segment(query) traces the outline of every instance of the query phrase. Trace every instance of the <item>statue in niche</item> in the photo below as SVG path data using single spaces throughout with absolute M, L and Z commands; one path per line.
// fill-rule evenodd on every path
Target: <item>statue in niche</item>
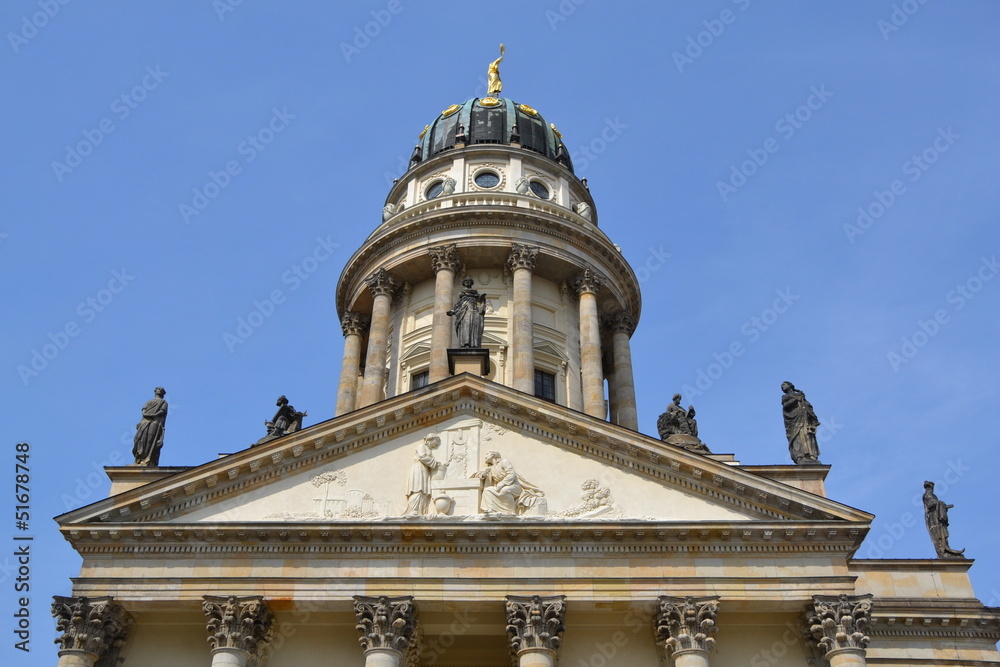
M 304 412 L 297 412 L 289 403 L 287 398 L 283 395 L 276 400 L 277 410 L 272 420 L 264 422 L 268 433 L 254 444 L 260 445 L 285 435 L 299 431 L 302 427 L 302 420 L 308 414 Z
M 797 464 L 818 464 L 820 452 L 816 437 L 816 431 L 820 424 L 812 406 L 808 401 L 803 392 L 795 388 L 792 383 L 785 381 L 781 386 L 783 393 L 781 400 L 786 433 L 789 445 L 789 450 L 792 460 Z
M 441 463 L 434 458 L 433 451 L 439 447 L 441 442 L 440 437 L 435 434 L 430 434 L 424 437 L 423 442 L 417 445 L 414 456 L 414 460 L 407 479 L 406 492 L 407 503 L 405 515 L 410 516 L 433 514 L 430 510 L 431 502 L 431 481 L 433 472 L 446 464 Z
M 923 503 L 925 511 L 925 522 L 936 551 L 938 558 L 961 558 L 965 550 L 960 551 L 952 549 L 948 543 L 949 537 L 949 529 L 948 510 L 954 507 L 941 501 L 934 493 L 934 482 L 924 481 L 925 492 L 923 496 Z
M 142 409 L 142 419 L 137 425 L 133 448 L 134 464 L 144 466 L 158 466 L 163 442 L 168 405 L 164 398 L 166 390 L 162 387 L 156 387 L 154 391 L 154 398 L 146 402 Z
M 486 487 L 482 490 L 481 510 L 488 515 L 521 515 L 533 508 L 544 495 L 542 490 L 519 477 L 510 461 L 503 458 L 497 450 L 491 450 L 486 455 L 486 467 L 471 476 L 480 479 Z
M 695 409 L 690 405 L 686 411 L 680 404 L 682 398 L 681 394 L 674 394 L 671 404 L 667 405 L 665 412 L 660 415 L 657 422 L 657 427 L 661 440 L 670 444 L 679 446 L 689 451 L 704 454 L 710 453 L 709 448 L 698 438 L 698 429 Z
M 486 310 L 486 295 L 479 292 L 473 288 L 474 281 L 469 277 L 462 281 L 464 289 L 460 292 L 458 300 L 451 310 L 447 311 L 446 315 L 455 317 L 455 329 L 460 348 L 470 348 L 477 349 L 482 347 L 482 340 L 484 328 L 484 318 Z

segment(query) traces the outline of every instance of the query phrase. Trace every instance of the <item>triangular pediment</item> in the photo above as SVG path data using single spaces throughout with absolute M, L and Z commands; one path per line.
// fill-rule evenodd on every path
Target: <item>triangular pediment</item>
M 800 527 L 808 523 L 824 524 L 826 533 L 837 534 L 836 524 L 853 524 L 853 537 L 873 519 L 869 514 L 752 473 L 470 375 L 457 376 L 307 428 L 299 432 L 178 473 L 57 517 L 65 532 L 75 526 L 108 524 L 211 525 L 355 523 L 362 522 L 464 522 L 501 521 L 569 524 L 587 522 L 699 526 L 731 526 L 786 523 Z M 482 467 L 486 451 L 497 449 L 523 480 L 538 489 L 511 517 L 479 515 L 482 493 L 479 480 L 470 477 Z M 430 495 L 441 499 L 442 513 L 424 517 L 405 517 L 407 481 L 414 470 L 418 449 L 430 433 L 441 439 L 431 454 Z

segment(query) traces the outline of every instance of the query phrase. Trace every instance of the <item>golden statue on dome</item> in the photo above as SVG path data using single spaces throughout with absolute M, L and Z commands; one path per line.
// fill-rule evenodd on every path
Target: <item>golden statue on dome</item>
M 499 66 L 503 59 L 505 51 L 505 46 L 502 42 L 500 45 L 500 57 L 488 65 L 488 80 L 487 93 L 488 97 L 481 101 L 481 103 L 491 107 L 499 102 L 496 98 L 500 93 L 502 89 L 502 83 L 499 72 Z

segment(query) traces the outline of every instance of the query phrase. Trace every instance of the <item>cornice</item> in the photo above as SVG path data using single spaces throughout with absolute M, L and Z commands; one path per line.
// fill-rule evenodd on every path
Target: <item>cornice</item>
M 277 478 L 318 467 L 391 438 L 421 430 L 459 414 L 473 414 L 582 455 L 757 515 L 761 521 L 798 521 L 818 524 L 812 530 L 816 532 L 854 530 L 850 540 L 857 548 L 866 533 L 873 516 L 841 504 L 678 448 L 646 436 L 465 373 L 307 428 L 303 430 L 172 475 L 56 517 L 63 528 L 78 524 L 155 523 L 169 522 L 191 510 L 260 487 Z

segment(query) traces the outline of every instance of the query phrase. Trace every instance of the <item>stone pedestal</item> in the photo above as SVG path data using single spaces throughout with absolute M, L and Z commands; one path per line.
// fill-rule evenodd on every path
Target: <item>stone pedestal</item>
M 488 349 L 482 348 L 455 348 L 447 350 L 448 369 L 451 375 L 457 375 L 463 373 L 469 373 L 480 376 L 488 375 L 490 362 Z

